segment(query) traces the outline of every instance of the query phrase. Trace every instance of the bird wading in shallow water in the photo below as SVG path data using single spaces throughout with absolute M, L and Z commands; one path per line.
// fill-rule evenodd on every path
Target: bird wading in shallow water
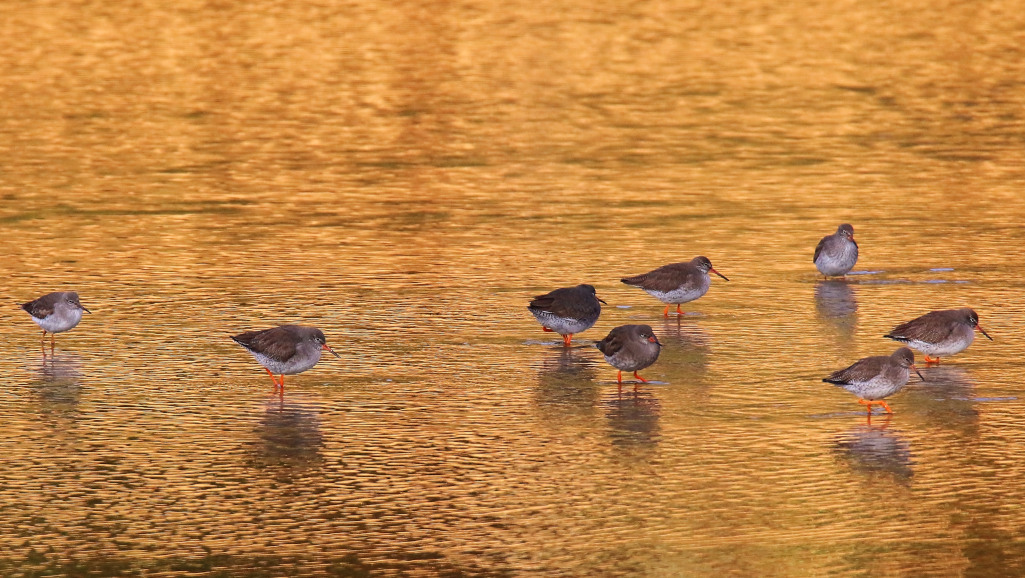
M 901 347 L 889 356 L 876 356 L 863 358 L 847 368 L 833 373 L 822 381 L 839 386 L 859 397 L 858 403 L 865 405 L 869 414 L 873 404 L 882 405 L 888 414 L 893 414 L 892 410 L 883 399 L 901 390 L 909 379 L 910 370 L 914 370 L 924 382 L 924 378 L 914 365 L 914 354 L 908 347 Z
M 22 309 L 29 313 L 33 320 L 43 331 L 41 339 L 45 355 L 45 337 L 47 333 L 51 333 L 51 353 L 55 346 L 55 334 L 73 329 L 81 320 L 83 313 L 92 313 L 81 304 L 79 296 L 76 292 L 68 292 L 53 292 L 21 305 Z
M 856 264 L 858 257 L 858 246 L 854 239 L 854 230 L 850 224 L 841 224 L 836 232 L 821 239 L 815 249 L 813 261 L 817 269 L 827 278 L 831 276 L 845 276 Z
M 973 343 L 976 329 L 992 342 L 992 339 L 979 324 L 979 318 L 975 311 L 969 308 L 961 308 L 949 310 L 933 311 L 895 327 L 884 337 L 904 343 L 924 354 L 926 363 L 939 363 L 941 358 L 959 353 L 965 350 Z
M 292 325 L 284 325 L 264 330 L 245 332 L 231 337 L 234 341 L 248 350 L 270 375 L 276 387 L 284 388 L 284 375 L 298 374 L 315 366 L 320 359 L 322 351 L 326 350 L 340 358 L 326 343 L 326 339 L 322 331 L 315 327 Z M 280 375 L 280 381 L 274 378 L 274 374 Z
M 728 281 L 730 280 L 714 269 L 709 259 L 703 256 L 698 256 L 690 261 L 665 265 L 647 273 L 621 279 L 622 283 L 639 288 L 667 304 L 663 316 L 668 317 L 670 305 L 677 304 L 677 315 L 684 315 L 680 305 L 700 298 L 707 292 L 710 286 L 709 271 Z
M 581 332 L 593 326 L 599 317 L 603 300 L 597 297 L 595 288 L 590 285 L 583 284 L 573 287 L 556 289 L 546 294 L 537 296 L 530 302 L 528 309 L 542 326 L 543 331 L 559 333 L 563 337 L 564 345 L 569 348 L 574 334 Z
M 650 366 L 658 359 L 662 345 L 658 340 L 650 326 L 646 325 L 625 325 L 613 328 L 606 337 L 595 344 L 609 364 L 619 370 L 617 377 L 620 393 L 622 389 L 622 371 L 633 372 L 635 378 L 640 382 L 648 383 L 637 372 Z M 637 391 L 638 384 L 636 382 L 633 391 Z

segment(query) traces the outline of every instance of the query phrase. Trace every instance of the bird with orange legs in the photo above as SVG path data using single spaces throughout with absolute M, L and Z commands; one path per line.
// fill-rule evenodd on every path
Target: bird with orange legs
M 618 370 L 617 381 L 620 393 L 622 389 L 622 371 L 633 372 L 634 377 L 641 383 L 649 383 L 640 376 L 637 372 L 652 365 L 658 359 L 662 346 L 649 325 L 624 325 L 612 329 L 606 337 L 594 345 L 602 352 L 606 361 Z M 634 391 L 636 392 L 639 384 L 635 382 Z
M 542 326 L 544 332 L 558 332 L 563 338 L 564 346 L 570 347 L 573 335 L 586 330 L 593 326 L 599 317 L 603 300 L 597 297 L 595 288 L 587 284 L 581 284 L 574 287 L 560 288 L 534 298 L 527 308 Z
M 887 413 L 892 414 L 892 410 L 883 399 L 901 390 L 908 381 L 913 369 L 924 382 L 924 378 L 914 365 L 914 353 L 908 347 L 901 347 L 889 356 L 875 356 L 863 358 L 847 368 L 835 372 L 821 381 L 836 385 L 858 396 L 858 403 L 866 406 L 867 412 L 871 414 L 872 405 L 881 405 Z
M 279 386 L 284 391 L 284 375 L 298 374 L 315 366 L 320 359 L 322 351 L 328 351 L 337 357 L 341 357 L 326 343 L 326 339 L 322 331 L 314 327 L 291 325 L 284 325 L 264 330 L 246 332 L 230 337 L 237 343 L 249 351 L 268 373 L 275 385 L 276 390 Z M 280 375 L 280 381 L 274 378 L 274 374 Z
M 979 318 L 976 312 L 968 307 L 949 310 L 933 311 L 910 321 L 894 327 L 885 337 L 904 343 L 908 346 L 923 353 L 927 364 L 938 364 L 941 358 L 959 353 L 969 347 L 974 341 L 974 330 L 981 332 L 988 340 L 993 340 L 979 324 Z
M 621 279 L 622 283 L 639 288 L 666 304 L 663 316 L 668 317 L 670 305 L 676 304 L 676 314 L 683 315 L 681 305 L 699 298 L 706 294 L 710 286 L 709 271 L 729 282 L 729 279 L 714 269 L 709 259 L 700 255 L 689 262 L 668 264 L 646 273 Z

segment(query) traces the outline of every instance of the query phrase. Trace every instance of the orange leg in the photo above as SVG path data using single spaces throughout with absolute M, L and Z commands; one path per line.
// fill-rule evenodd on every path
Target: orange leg
M 678 304 L 677 307 L 677 311 L 676 309 L 677 314 L 681 316 L 685 314 L 681 309 L 681 304 Z
M 893 412 L 886 402 L 882 400 L 881 400 L 874 402 L 882 405 L 888 414 L 893 414 Z
M 925 355 L 924 358 L 927 364 L 939 364 L 940 362 L 940 357 L 932 358 L 928 355 Z
M 270 376 L 275 386 L 275 390 L 279 385 L 283 390 L 284 381 L 284 377 L 282 374 L 280 377 L 280 383 L 275 377 L 273 373 L 269 369 L 265 368 L 265 370 Z
M 666 305 L 666 307 L 664 311 L 664 317 L 668 317 L 669 305 Z
M 619 394 L 623 393 L 622 392 L 622 371 L 619 371 L 617 376 L 618 390 Z
M 641 382 L 646 383 L 648 383 L 649 382 L 638 375 L 637 371 L 634 372 L 634 377 Z
M 868 401 L 863 399 L 858 399 L 858 403 L 866 406 L 867 410 L 868 413 L 871 414 L 871 410 L 873 403 L 879 403 L 877 402 Z
M 567 335 L 563 335 L 564 346 L 566 347 L 570 347 L 571 345 L 572 335 L 574 334 L 565 334 Z
M 547 327 L 542 326 L 543 333 L 544 332 L 553 332 L 553 330 Z

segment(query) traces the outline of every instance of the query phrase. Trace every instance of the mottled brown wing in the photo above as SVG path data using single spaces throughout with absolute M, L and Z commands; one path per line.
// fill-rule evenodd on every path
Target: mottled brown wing
M 836 384 L 846 384 L 867 381 L 881 372 L 885 363 L 889 360 L 889 356 L 873 356 L 859 360 L 847 368 L 834 372 L 830 376 L 823 380 L 824 381 Z
M 613 356 L 623 348 L 627 342 L 628 336 L 622 327 L 617 327 L 611 331 L 604 339 L 596 343 L 596 347 L 606 356 Z
M 624 284 L 661 292 L 670 292 L 686 284 L 700 285 L 700 271 L 689 263 L 675 263 L 660 267 L 650 272 L 635 276 L 621 279 Z
M 535 309 L 543 311 L 552 311 L 552 308 L 556 301 L 557 293 L 563 289 L 558 289 L 543 295 L 536 296 L 530 303 L 528 307 L 531 309 Z
M 261 354 L 278 361 L 285 362 L 295 355 L 297 339 L 295 339 L 294 332 L 286 325 L 265 330 L 245 332 L 231 338 L 248 350 Z
M 813 259 L 813 263 L 817 260 L 825 246 L 826 242 L 832 237 L 830 236 L 826 236 L 820 240 L 815 249 Z
M 951 322 L 947 311 L 935 311 L 894 327 L 885 337 L 901 341 L 915 340 L 930 343 L 939 343 L 947 339 L 957 327 L 956 323 Z
M 559 317 L 581 319 L 587 318 L 600 312 L 600 306 L 594 296 L 588 291 L 577 287 L 557 289 L 547 294 L 535 297 L 529 305 L 529 309 L 549 312 Z
M 50 293 L 32 301 L 22 304 L 22 308 L 31 315 L 37 319 L 41 319 L 45 318 L 53 313 L 55 305 L 61 297 L 61 293 Z

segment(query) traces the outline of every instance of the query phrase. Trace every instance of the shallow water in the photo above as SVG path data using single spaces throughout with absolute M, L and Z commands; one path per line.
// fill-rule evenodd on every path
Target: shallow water
M 643 2 L 638 4 L 370 3 L 164 4 L 143 0 L 127 5 L 11 4 L 0 21 L 0 232 L 4 240 L 0 370 L 8 379 L 0 410 L 0 569 L 4 575 L 320 575 L 324 574 L 809 575 L 1014 573 L 1025 567 L 1021 373 L 1025 163 L 1023 15 L 1016 4 L 819 4 Z M 819 380 L 861 357 L 894 351 L 885 331 L 930 309 L 973 306 L 990 335 L 889 399 L 896 415 L 867 418 L 853 396 Z M 316 324 L 341 355 L 287 381 L 280 397 L 258 365 L 226 336 L 283 323 Z M 681 318 L 662 318 L 662 304 L 617 279 L 704 254 L 725 276 Z M 524 307 L 536 293 L 587 282 L 609 303 L 596 327 L 577 336 L 571 349 L 542 331 Z M 615 372 L 590 345 L 622 323 L 650 323 L 666 348 L 638 392 L 616 393 Z M 92 312 L 44 358 L 37 329 L 17 304 L 57 289 L 76 289 Z M 821 281 L 810 260 L 816 242 L 843 221 L 854 225 L 862 256 L 848 282 Z

